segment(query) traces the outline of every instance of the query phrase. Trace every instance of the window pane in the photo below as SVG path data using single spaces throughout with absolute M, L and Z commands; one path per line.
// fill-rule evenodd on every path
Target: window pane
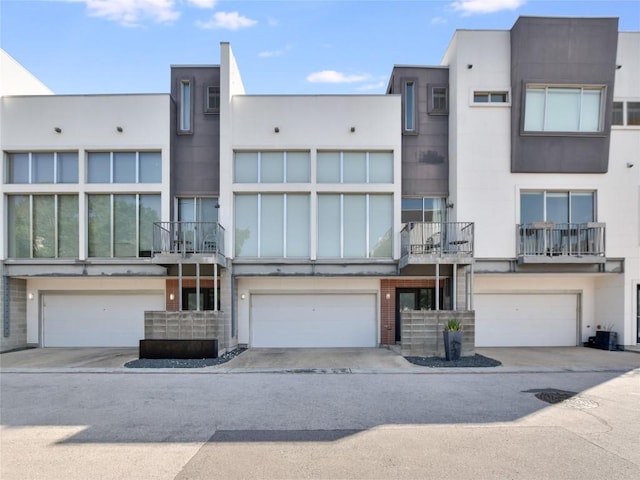
M 12 258 L 30 258 L 30 205 L 29 196 L 25 195 L 13 195 L 7 197 L 8 209 L 8 221 L 7 225 L 8 231 L 8 256 Z
M 52 153 L 32 153 L 32 183 L 54 183 L 54 154 Z
M 601 90 L 594 90 L 586 89 L 583 90 L 581 111 L 580 118 L 580 131 L 585 132 L 595 132 L 600 131 L 600 118 L 601 96 Z
M 207 222 L 218 223 L 218 210 L 220 209 L 215 207 L 218 205 L 218 199 L 213 197 L 209 198 L 196 198 L 197 206 L 197 221 L 202 222 Z
M 440 222 L 445 220 L 445 203 L 443 198 L 424 198 L 424 213 L 423 217 L 425 222 Z
M 612 115 L 612 125 L 623 125 L 623 102 L 613 102 Z
M 627 102 L 627 125 L 629 126 L 633 125 L 634 126 L 640 125 L 640 102 Z
M 309 257 L 310 241 L 310 199 L 309 195 L 297 195 L 289 194 L 287 197 L 287 217 L 286 240 L 287 249 L 286 253 L 287 257 Z
M 401 203 L 401 223 L 416 222 L 423 222 L 423 202 L 422 198 L 402 198 Z
M 412 131 L 415 129 L 415 107 L 414 82 L 407 82 L 405 85 L 405 130 Z
M 310 181 L 310 152 L 287 152 L 286 157 L 286 182 L 291 183 L 306 183 Z
M 343 155 L 343 183 L 366 183 L 366 154 L 363 152 L 345 152 Z
M 344 242 L 344 257 L 349 258 L 362 258 L 366 256 L 366 199 L 365 195 L 344 195 L 344 216 L 343 220 Z
M 150 256 L 153 243 L 153 223 L 161 220 L 161 199 L 160 195 L 140 195 L 139 216 L 139 256 Z
M 113 154 L 114 156 L 114 183 L 136 183 L 136 153 L 132 152 L 117 152 Z
M 139 183 L 160 183 L 162 180 L 162 173 L 161 156 L 160 152 L 139 152 L 140 170 L 140 174 Z
M 340 164 L 340 152 L 318 152 L 317 157 L 317 183 L 339 183 L 341 177 L 340 173 L 341 169 Z
M 89 195 L 88 200 L 88 253 L 90 257 L 111 257 L 110 249 L 111 237 L 111 220 L 110 195 Z
M 261 155 L 261 160 L 260 171 L 261 177 L 260 181 L 266 183 L 280 183 L 284 182 L 284 152 L 263 152 Z
M 318 257 L 331 258 L 336 258 L 340 257 L 340 235 L 341 227 L 340 200 L 340 195 L 318 195 L 318 246 L 317 244 Z
M 180 130 L 187 131 L 191 130 L 190 119 L 191 121 L 191 87 L 190 82 L 186 81 L 181 81 L 181 100 L 180 123 Z
M 393 234 L 393 203 L 391 195 L 370 195 L 369 200 L 369 256 L 377 258 L 383 257 L 388 258 L 392 256 Z
M 37 195 L 33 197 L 33 254 L 34 258 L 51 258 L 55 257 L 55 219 L 54 196 L 50 195 Z
M 191 222 L 195 221 L 195 198 L 178 198 L 178 221 L 183 222 Z
M 507 101 L 507 94 L 503 92 L 498 93 L 493 91 L 490 95 L 490 102 L 493 103 L 506 103 Z
M 207 111 L 211 112 L 212 111 L 219 111 L 220 107 L 220 88 L 215 86 L 207 87 Z
M 545 119 L 545 131 L 575 132 L 579 131 L 581 90 L 579 89 L 556 89 L 547 89 L 547 99 Z
M 261 209 L 260 238 L 261 240 L 260 257 L 284 257 L 284 196 L 281 194 L 263 194 L 261 197 Z
M 88 153 L 88 170 L 87 179 L 88 183 L 110 183 L 110 153 L 106 153 L 100 152 Z
M 79 239 L 79 224 L 78 201 L 78 196 L 74 195 L 60 195 L 58 198 L 58 256 L 76 258 L 79 256 L 79 249 L 78 245 Z
M 393 153 L 389 152 L 381 153 L 369 153 L 369 183 L 393 183 Z
M 526 93 L 525 106 L 525 114 L 524 131 L 542 131 L 544 127 L 544 115 L 545 93 L 544 89 L 529 88 Z
M 558 223 L 569 223 L 569 208 L 568 193 L 562 192 L 547 192 L 546 197 L 546 206 L 547 210 L 546 215 L 546 221 Z
M 447 112 L 447 87 L 434 87 L 432 91 L 433 109 L 434 112 Z
M 234 164 L 235 172 L 235 183 L 258 183 L 258 154 L 255 152 L 236 152 Z
M 7 155 L 8 164 L 7 179 L 7 183 L 19 184 L 23 184 L 29 183 L 29 153 L 11 153 Z
M 257 257 L 258 253 L 258 199 L 257 195 L 236 195 L 235 200 L 235 232 L 234 236 L 235 244 L 235 255 L 238 257 Z
M 57 153 L 57 183 L 78 183 L 78 154 L 74 152 Z
M 594 215 L 594 196 L 593 192 L 573 192 L 570 194 L 571 200 L 571 223 L 583 223 L 592 222 L 595 220 Z
M 136 221 L 136 195 L 114 195 L 114 256 L 119 257 L 133 257 L 137 256 Z
M 544 221 L 544 194 L 541 192 L 522 192 L 520 196 L 520 224 L 526 224 Z
M 489 101 L 489 94 L 487 93 L 475 92 L 474 95 L 474 103 L 488 103 Z

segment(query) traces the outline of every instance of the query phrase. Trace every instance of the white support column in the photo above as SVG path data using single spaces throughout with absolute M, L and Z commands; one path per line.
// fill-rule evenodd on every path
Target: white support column
M 201 310 L 200 297 L 200 263 L 196 263 L 196 311 L 200 311 Z
M 452 279 L 453 283 L 452 292 L 452 308 L 455 312 L 457 309 L 457 269 L 458 265 L 454 263 L 455 264 L 452 264 L 453 273 L 453 277 Z
M 179 273 L 178 283 L 179 311 L 182 311 L 183 306 L 182 303 L 182 263 L 178 263 L 178 275 Z
M 438 311 L 440 310 L 439 297 L 440 289 L 439 285 L 440 275 L 439 276 L 440 270 L 439 268 L 440 264 L 436 263 L 436 270 L 435 291 L 435 310 Z
M 218 311 L 218 267 L 217 263 L 214 263 L 214 311 Z
M 474 271 L 473 264 L 471 264 L 470 267 L 470 289 L 469 287 L 470 294 L 469 299 L 470 297 L 469 304 L 469 310 L 473 310 L 474 308 L 473 304 L 474 290 L 473 286 L 474 282 Z

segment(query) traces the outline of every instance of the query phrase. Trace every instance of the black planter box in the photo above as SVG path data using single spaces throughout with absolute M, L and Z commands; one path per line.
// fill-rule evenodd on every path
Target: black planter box
M 218 358 L 218 339 L 146 339 L 139 342 L 139 358 L 152 359 L 193 359 L 214 358 Z
M 589 337 L 588 341 L 584 346 L 605 350 L 614 351 L 619 350 L 618 345 L 617 332 L 607 331 L 600 331 L 600 330 L 596 332 L 595 337 Z
M 445 356 L 447 361 L 455 360 L 459 360 L 461 355 L 462 347 L 462 331 L 454 331 L 444 330 L 443 333 L 445 352 Z

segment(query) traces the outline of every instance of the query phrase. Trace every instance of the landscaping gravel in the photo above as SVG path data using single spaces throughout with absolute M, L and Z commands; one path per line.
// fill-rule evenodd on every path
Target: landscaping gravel
M 501 365 L 501 362 L 491 358 L 477 354 L 473 356 L 460 357 L 460 360 L 452 360 L 448 361 L 444 358 L 440 357 L 405 357 L 407 361 L 417 365 L 434 368 L 449 367 L 495 367 Z
M 123 365 L 127 368 L 200 368 L 217 365 L 225 363 L 239 355 L 245 351 L 245 348 L 238 348 L 222 355 L 216 358 L 192 359 L 139 359 L 128 362 Z

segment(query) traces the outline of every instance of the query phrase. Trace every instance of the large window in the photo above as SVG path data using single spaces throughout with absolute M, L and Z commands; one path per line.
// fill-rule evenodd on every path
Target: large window
M 162 178 L 162 165 L 160 152 L 89 152 L 87 156 L 87 183 L 160 183 Z
M 6 153 L 6 183 L 11 184 L 49 184 L 78 183 L 78 156 L 77 152 L 24 152 L 20 153 Z
M 527 224 L 538 222 L 570 223 L 577 224 L 595 222 L 596 198 L 595 192 L 589 191 L 522 191 L 520 197 L 520 224 Z
M 317 183 L 393 183 L 393 152 L 317 152 Z
M 445 198 L 418 197 L 404 197 L 402 200 L 402 208 L 401 219 L 402 223 L 415 222 L 441 222 L 446 219 Z
M 122 194 L 98 194 L 88 196 L 88 241 L 89 249 L 88 253 L 90 257 L 143 257 L 150 256 L 152 248 L 152 235 L 153 223 L 160 221 L 160 195 Z
M 604 87 L 577 87 L 573 88 L 538 86 L 528 86 L 526 90 L 524 130 L 528 132 L 597 132 L 602 131 L 602 108 L 604 93 Z
M 8 209 L 7 229 L 8 237 L 8 254 L 10 258 L 78 258 L 79 233 L 78 212 L 78 195 L 11 195 L 7 197 Z
M 235 199 L 235 257 L 250 257 L 309 258 L 310 246 L 309 236 L 310 230 L 310 196 L 306 194 L 236 194 Z
M 318 198 L 318 229 L 317 254 L 318 258 L 388 258 L 392 257 L 393 235 L 393 195 L 347 194 L 320 194 Z
M 235 152 L 234 157 L 234 182 L 239 183 L 308 183 L 310 179 L 310 154 L 307 150 L 303 152 L 287 151 L 274 151 L 272 152 Z

